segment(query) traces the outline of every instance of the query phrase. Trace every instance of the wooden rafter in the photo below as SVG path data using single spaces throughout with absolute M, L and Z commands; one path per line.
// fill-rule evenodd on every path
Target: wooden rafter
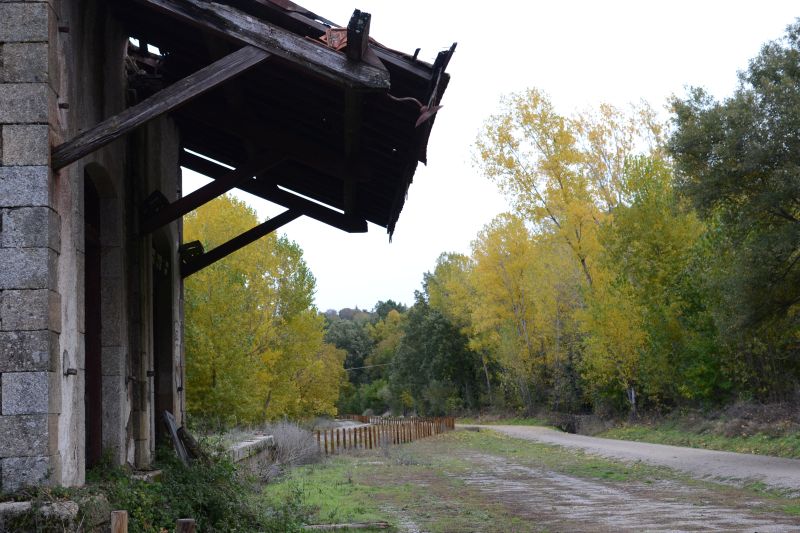
M 51 163 L 53 169 L 57 170 L 106 145 L 136 128 L 184 104 L 194 98 L 216 87 L 269 58 L 270 54 L 256 47 L 247 46 L 182 79 L 141 102 L 104 121 L 52 150 Z
M 304 215 L 349 233 L 362 233 L 367 231 L 367 221 L 362 217 L 344 214 L 281 189 L 269 181 L 267 176 L 262 176 L 256 180 L 246 180 L 238 184 L 237 188 L 287 208 L 298 211 Z M 225 175 L 228 170 L 213 162 L 188 152 L 183 152 L 181 156 L 181 165 L 209 177 L 216 179 Z
M 233 4 L 266 16 L 279 17 L 291 22 L 298 32 L 318 37 L 324 35 L 329 26 L 336 26 L 336 24 L 320 22 L 321 16 L 285 9 L 269 0 L 233 0 Z M 405 54 L 387 49 L 379 45 L 370 47 L 379 59 L 385 64 L 408 75 L 424 79 L 430 79 L 432 72 L 431 67 L 419 61 L 413 60 Z
M 236 187 L 242 182 L 249 179 L 283 162 L 283 157 L 267 152 L 255 157 L 250 161 L 234 170 L 229 170 L 218 178 L 191 193 L 160 209 L 152 216 L 141 221 L 140 234 L 147 234 L 171 222 L 230 190 Z
M 217 3 L 198 0 L 134 0 L 140 4 L 145 5 L 181 21 L 235 42 L 252 45 L 293 64 L 307 71 L 327 79 L 337 84 L 367 90 L 388 90 L 390 86 L 389 71 L 361 62 L 349 61 L 345 55 L 277 26 L 246 15 L 237 9 Z
M 192 259 L 181 265 L 181 276 L 184 278 L 208 266 L 247 245 L 272 232 L 303 215 L 300 211 L 290 209 L 245 232 L 221 245 Z

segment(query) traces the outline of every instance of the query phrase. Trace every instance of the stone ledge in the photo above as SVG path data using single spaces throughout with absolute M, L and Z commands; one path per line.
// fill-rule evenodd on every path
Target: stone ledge
M 275 443 L 273 435 L 261 435 L 235 444 L 229 447 L 228 452 L 230 459 L 234 462 L 241 462 L 262 452 L 275 447 Z
M 69 500 L 63 500 L 35 507 L 32 501 L 10 502 L 6 502 L 0 503 L 0 531 L 8 531 L 7 527 L 13 526 L 14 519 L 21 517 L 29 513 L 34 512 L 46 520 L 50 520 L 61 522 L 61 525 L 72 525 L 77 521 L 79 510 L 79 504 Z

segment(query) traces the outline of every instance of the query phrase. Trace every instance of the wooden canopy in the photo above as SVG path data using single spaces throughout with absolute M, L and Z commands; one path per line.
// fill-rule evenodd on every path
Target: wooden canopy
M 218 3 L 199 0 L 119 0 L 113 4 L 130 35 L 141 43 L 129 51 L 134 65 L 129 78 L 139 102 L 53 150 L 52 167 L 59 169 L 167 111 L 177 120 L 183 148 L 181 164 L 216 180 L 172 204 L 154 200 L 141 221 L 141 233 L 151 232 L 235 187 L 286 207 L 283 222 L 305 215 L 349 232 L 366 232 L 368 220 L 393 232 L 418 162 L 426 162 L 426 144 L 449 77 L 445 70 L 456 45 L 439 54 L 433 66 L 380 45 L 369 37 L 370 15 L 356 10 L 347 27 L 343 29 L 287 0 L 230 0 Z M 194 249 L 183 266 L 186 276 L 218 258 Z M 275 219 L 246 239 L 229 243 L 227 254 L 277 227 Z M 147 44 L 158 47 L 160 54 L 149 54 Z

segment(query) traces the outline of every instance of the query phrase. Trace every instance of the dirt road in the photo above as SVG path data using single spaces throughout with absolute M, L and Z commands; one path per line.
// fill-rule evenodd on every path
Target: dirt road
M 696 465 L 707 455 L 698 450 L 664 447 L 673 453 L 647 453 L 648 445 L 586 438 L 533 427 L 496 426 L 490 431 L 456 431 L 406 444 L 332 457 L 322 464 L 294 469 L 292 479 L 283 480 L 284 490 L 300 486 L 309 506 L 318 510 L 313 523 L 346 523 L 387 520 L 403 533 L 517 533 L 550 532 L 612 533 L 717 531 L 751 533 L 791 533 L 800 531 L 800 499 L 753 489 L 694 480 L 666 468 L 650 466 L 637 459 L 652 455 L 671 459 L 685 452 L 690 459 L 678 467 L 685 470 L 689 461 Z M 614 452 L 614 443 L 631 446 L 631 453 Z M 503 437 L 499 431 L 519 438 Z
M 697 478 L 736 483 L 759 481 L 771 487 L 800 493 L 800 460 L 655 444 L 599 438 L 565 433 L 542 427 L 532 426 L 523 426 L 485 425 L 480 427 L 489 428 L 513 437 L 577 449 L 605 457 L 627 461 L 639 461 L 649 464 L 663 466 L 687 473 Z

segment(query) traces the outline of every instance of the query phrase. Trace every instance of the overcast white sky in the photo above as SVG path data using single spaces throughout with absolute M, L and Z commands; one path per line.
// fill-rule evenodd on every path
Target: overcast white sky
M 730 94 L 737 82 L 736 75 L 767 41 L 781 37 L 787 25 L 800 15 L 797 1 L 605 1 L 593 0 L 460 2 L 437 0 L 297 0 L 301 5 L 338 24 L 346 24 L 354 8 L 372 13 L 370 36 L 390 47 L 408 52 L 421 48 L 420 58 L 431 62 L 439 51 L 459 42 L 448 70 L 452 77 L 430 138 L 427 167 L 419 165 L 391 244 L 383 228 L 371 225 L 367 234 L 348 234 L 304 217 L 284 226 L 283 232 L 302 246 L 305 259 L 317 279 L 316 305 L 321 310 L 349 307 L 372 308 L 377 301 L 390 299 L 411 304 L 424 272 L 432 270 L 439 254 L 446 251 L 469 252 L 472 239 L 494 216 L 508 208 L 506 202 L 472 164 L 472 146 L 483 121 L 497 110 L 501 95 L 534 87 L 545 90 L 562 114 L 606 102 L 621 106 L 643 99 L 660 108 L 670 94 L 683 94 L 686 85 L 704 86 L 719 98 Z M 284 209 L 243 193 L 242 197 L 258 211 L 260 219 L 280 213 Z M 185 194 L 205 183 L 202 177 L 184 169 Z

